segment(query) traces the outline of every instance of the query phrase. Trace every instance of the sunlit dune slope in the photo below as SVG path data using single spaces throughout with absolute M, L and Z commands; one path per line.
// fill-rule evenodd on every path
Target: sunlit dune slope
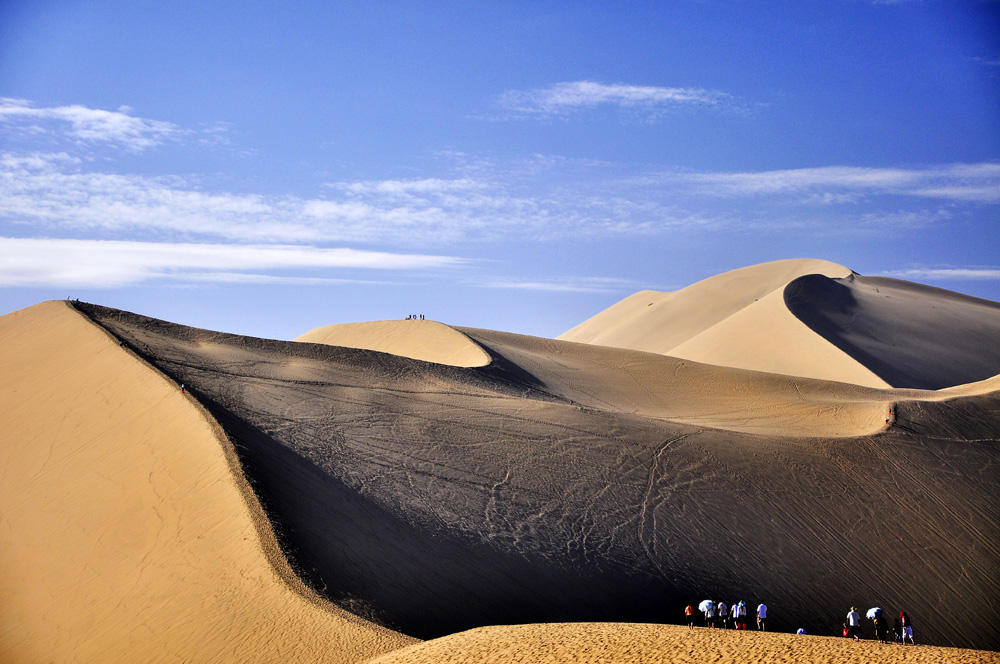
M 708 278 L 675 292 L 641 291 L 608 308 L 559 336 L 560 340 L 619 347 L 664 354 L 714 326 L 799 277 L 810 274 L 824 274 L 831 277 L 843 277 L 852 273 L 848 268 L 822 260 L 792 259 L 745 267 Z
M 646 291 L 633 295 L 562 335 L 561 339 L 650 351 L 715 365 L 858 384 L 876 388 L 894 387 L 937 389 L 981 380 L 1000 372 L 1000 304 L 898 280 L 860 277 L 841 267 L 821 261 L 793 260 L 757 265 L 707 279 L 675 293 L 657 294 Z M 648 299 L 645 310 L 637 305 Z
M 355 662 L 406 644 L 411 640 L 342 611 L 313 593 L 294 576 L 253 493 L 238 469 L 229 443 L 197 403 L 64 302 L 50 302 L 0 317 L 0 662 Z
M 486 625 L 534 622 L 676 622 L 682 606 L 710 597 L 768 603 L 773 630 L 835 634 L 849 605 L 881 606 L 889 612 L 906 609 L 918 623 L 921 643 L 1000 648 L 999 509 L 995 493 L 999 467 L 1000 397 L 994 379 L 941 392 L 884 389 L 724 368 L 648 353 L 472 329 L 460 330 L 490 354 L 490 364 L 467 369 L 360 349 L 248 338 L 180 326 L 81 303 L 80 309 L 175 382 L 183 382 L 232 437 L 248 475 L 303 577 L 327 597 L 424 639 Z
M 724 631 L 668 625 L 617 623 L 555 623 L 484 627 L 413 645 L 374 659 L 370 664 L 636 664 L 662 664 L 666 662 L 736 664 L 786 664 L 790 662 L 836 662 L 840 664 L 981 664 L 1000 662 L 1000 653 L 928 646 L 910 647 L 884 645 L 869 641 L 857 643 L 850 639 L 789 634 Z
M 483 366 L 489 362 L 489 356 L 477 345 L 460 332 L 451 327 L 435 321 L 419 320 L 390 320 L 383 321 L 329 325 L 314 329 L 298 337 L 296 341 L 379 351 L 409 358 L 461 367 L 472 367 Z

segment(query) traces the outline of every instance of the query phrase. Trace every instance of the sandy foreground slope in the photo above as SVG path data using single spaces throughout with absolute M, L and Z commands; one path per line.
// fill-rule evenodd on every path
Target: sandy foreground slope
M 0 317 L 0 662 L 356 662 L 413 641 L 352 615 L 313 594 L 293 574 L 256 499 L 239 470 L 230 445 L 197 402 L 131 354 L 64 302 L 50 302 Z
M 471 329 L 459 330 L 492 357 L 485 367 L 462 368 L 360 349 L 256 339 L 189 328 L 100 307 L 77 305 L 130 349 L 175 381 L 184 383 L 233 439 L 248 477 L 302 577 L 327 597 L 419 638 L 439 637 L 484 625 L 547 622 L 677 622 L 682 606 L 708 598 L 768 603 L 773 630 L 834 635 L 850 605 L 910 611 L 923 643 L 995 649 L 1000 648 L 999 509 L 995 494 L 1000 458 L 1000 381 L 993 379 L 940 392 L 883 389 L 729 369 L 648 353 Z
M 817 260 L 785 260 L 743 268 L 712 277 L 674 293 L 640 292 L 618 303 L 561 335 L 558 339 L 661 353 L 709 364 L 880 387 L 935 389 L 978 381 L 1000 373 L 1000 304 L 952 292 L 893 279 L 862 277 L 841 266 Z
M 871 641 L 857 642 L 843 638 L 788 634 L 727 631 L 664 625 L 618 623 L 551 623 L 543 624 L 485 627 L 413 645 L 374 659 L 370 664 L 564 664 L 612 663 L 621 664 L 661 664 L 668 662 L 699 664 L 706 662 L 723 663 L 786 664 L 790 662 L 838 664 L 979 664 L 1000 661 L 1000 653 L 983 651 L 925 646 L 916 647 L 879 644 Z

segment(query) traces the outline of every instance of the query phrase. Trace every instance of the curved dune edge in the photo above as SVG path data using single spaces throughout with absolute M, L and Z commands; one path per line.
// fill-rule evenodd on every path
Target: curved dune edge
M 993 652 L 928 646 L 908 647 L 880 644 L 869 641 L 857 643 L 849 639 L 780 633 L 737 632 L 667 625 L 616 623 L 554 623 L 484 627 L 413 645 L 374 659 L 368 664 L 550 664 L 573 663 L 660 664 L 664 662 L 698 662 L 776 664 L 790 662 L 838 662 L 846 664 L 905 662 L 916 664 L 968 664 L 1000 661 L 1000 654 Z
M 786 306 L 784 300 L 784 288 L 780 288 L 670 351 L 669 355 L 715 365 L 794 376 L 849 383 L 876 388 L 892 388 L 889 384 L 859 362 L 802 323 Z
M 315 343 L 382 352 L 417 360 L 466 368 L 487 366 L 491 360 L 490 356 L 478 345 L 461 332 L 447 325 L 435 321 L 421 320 L 391 320 L 329 325 L 316 328 L 296 338 L 296 342 Z
M 787 284 L 805 275 L 820 274 L 830 278 L 843 278 L 853 274 L 850 269 L 827 261 L 808 259 L 790 259 L 746 267 L 705 279 L 674 293 L 640 292 L 623 300 L 560 336 L 562 340 L 640 350 L 719 366 L 848 383 L 877 388 L 890 388 L 889 384 L 855 359 L 812 330 L 788 310 L 782 296 Z
M 673 349 L 695 337 L 797 278 L 809 274 L 821 274 L 831 277 L 845 277 L 853 273 L 850 269 L 828 261 L 813 259 L 787 259 L 745 267 L 710 277 L 674 292 L 641 291 L 615 304 L 557 337 L 561 340 L 624 348 L 669 355 Z
M 240 470 L 231 443 L 194 400 L 180 393 L 177 386 L 115 343 L 112 337 L 62 302 L 49 302 L 0 317 L 0 365 L 3 369 L 0 399 L 4 435 L 0 455 L 0 540 L 0 661 L 224 661 L 357 662 L 415 641 L 358 618 L 320 599 L 298 580 L 282 554 L 265 515 Z

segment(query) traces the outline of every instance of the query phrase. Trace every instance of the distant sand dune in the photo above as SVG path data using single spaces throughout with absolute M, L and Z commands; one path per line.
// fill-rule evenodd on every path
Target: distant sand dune
M 872 387 L 937 389 L 978 381 L 1000 373 L 1000 304 L 947 291 L 891 279 L 862 277 L 841 266 L 816 260 L 786 260 L 743 268 L 712 277 L 674 293 L 641 292 L 627 298 L 561 335 L 559 339 L 660 353 L 709 364 L 850 383 Z
M 114 342 L 105 332 L 62 302 L 48 302 L 0 318 L 0 409 L 3 427 L 0 454 L 0 662 L 67 661 L 106 662 L 356 662 L 413 641 L 339 610 L 307 589 L 291 571 L 254 496 L 226 452 L 227 442 L 197 403 Z
M 484 351 L 464 335 L 453 328 L 438 322 L 425 320 L 391 320 L 385 321 L 328 325 L 314 329 L 298 337 L 296 341 L 379 351 L 413 359 L 461 367 L 475 367 L 488 365 L 490 358 Z

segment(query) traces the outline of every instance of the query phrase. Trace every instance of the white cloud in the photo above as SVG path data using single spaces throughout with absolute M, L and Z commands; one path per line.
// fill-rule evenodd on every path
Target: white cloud
M 0 286 L 45 286 L 110 287 L 147 282 L 153 280 L 276 283 L 292 281 L 298 283 L 319 283 L 315 277 L 266 274 L 270 270 L 315 270 L 319 269 L 410 270 L 453 267 L 466 262 L 460 258 L 445 256 L 363 251 L 346 248 L 327 248 L 293 245 L 239 245 L 0 237 Z
M 130 151 L 139 152 L 162 143 L 166 139 L 186 132 L 170 122 L 146 119 L 130 115 L 131 109 L 124 106 L 115 111 L 89 108 L 81 105 L 36 108 L 24 99 L 0 98 L 0 124 L 34 133 L 51 133 L 62 134 L 81 142 L 117 144 Z
M 665 173 L 639 178 L 643 183 L 684 187 L 706 196 L 737 197 L 808 195 L 812 201 L 822 203 L 855 202 L 858 195 L 899 195 L 987 203 L 1000 201 L 1000 163 L 980 163 L 976 164 L 955 164 L 922 168 L 879 168 L 836 166 L 753 172 Z
M 509 111 L 527 115 L 564 115 L 573 111 L 605 105 L 623 108 L 658 109 L 681 106 L 704 105 L 716 105 L 733 98 L 726 93 L 698 88 L 685 88 L 642 86 L 621 84 L 606 84 L 590 81 L 559 82 L 549 87 L 523 91 L 514 90 L 503 93 L 499 99 L 500 106 Z
M 877 276 L 883 276 L 909 280 L 1000 280 L 1000 267 L 976 266 L 962 267 L 944 266 L 942 267 L 918 267 L 906 269 L 880 272 Z

